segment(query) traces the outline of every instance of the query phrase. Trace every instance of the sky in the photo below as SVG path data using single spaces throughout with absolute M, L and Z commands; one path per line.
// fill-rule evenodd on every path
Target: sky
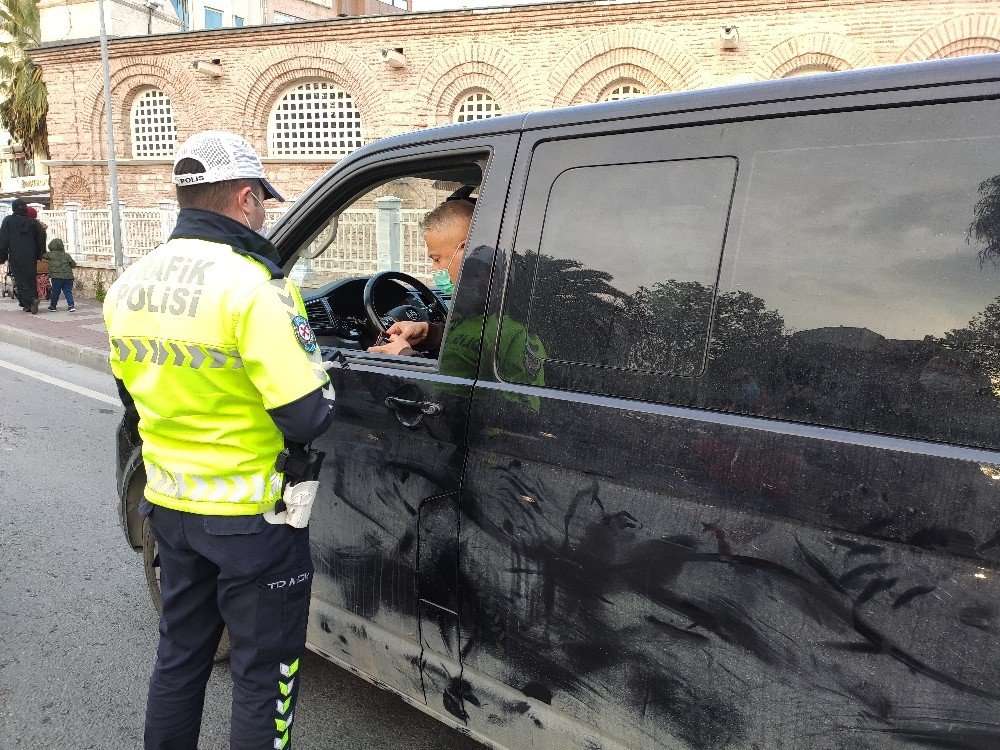
M 542 2 L 555 2 L 560 0 L 413 0 L 413 8 L 414 12 L 441 10 L 452 10 L 456 9 L 534 4 Z

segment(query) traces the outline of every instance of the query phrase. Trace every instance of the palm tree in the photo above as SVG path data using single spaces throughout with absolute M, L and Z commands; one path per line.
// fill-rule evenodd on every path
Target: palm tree
M 1 0 L 0 5 L 0 37 L 6 40 L 0 44 L 0 100 L 0 123 L 24 149 L 26 158 L 31 159 L 36 151 L 45 153 L 47 141 L 47 93 L 41 70 L 28 56 L 28 50 L 40 44 L 40 20 L 37 0 Z

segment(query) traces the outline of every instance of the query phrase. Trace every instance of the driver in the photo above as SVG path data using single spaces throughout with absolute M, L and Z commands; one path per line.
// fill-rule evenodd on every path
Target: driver
M 424 239 L 431 264 L 433 281 L 440 291 L 449 296 L 454 293 L 475 206 L 474 201 L 464 198 L 448 200 L 434 208 L 423 220 Z M 444 324 L 436 323 L 403 321 L 395 323 L 385 331 L 390 341 L 381 345 L 369 347 L 368 351 L 400 356 L 425 356 L 438 350 L 443 336 Z

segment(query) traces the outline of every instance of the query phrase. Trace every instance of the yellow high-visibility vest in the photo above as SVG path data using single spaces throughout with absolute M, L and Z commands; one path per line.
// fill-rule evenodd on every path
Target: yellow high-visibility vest
M 288 279 L 273 279 L 263 264 L 237 253 L 224 244 L 197 239 L 172 239 L 129 267 L 109 288 L 104 304 L 104 315 L 111 341 L 111 368 L 135 400 L 147 479 L 145 494 L 150 503 L 193 513 L 219 515 L 252 515 L 272 509 L 280 496 L 283 478 L 275 469 L 276 456 L 283 447 L 283 437 L 266 410 L 284 406 L 329 383 L 315 338 L 308 324 L 300 292 Z

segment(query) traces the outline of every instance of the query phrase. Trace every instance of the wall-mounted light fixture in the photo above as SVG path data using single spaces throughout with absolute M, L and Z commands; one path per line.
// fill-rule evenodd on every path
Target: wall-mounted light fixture
M 727 24 L 722 26 L 719 31 L 719 41 L 720 49 L 725 50 L 734 50 L 738 49 L 740 42 L 739 32 L 736 25 Z
M 197 72 L 210 77 L 217 77 L 222 76 L 221 59 L 216 58 L 209 61 L 197 60 L 192 63 L 193 69 Z
M 403 47 L 391 48 L 382 49 L 380 54 L 383 62 L 387 65 L 392 68 L 398 69 L 406 67 L 407 62 L 403 53 Z

